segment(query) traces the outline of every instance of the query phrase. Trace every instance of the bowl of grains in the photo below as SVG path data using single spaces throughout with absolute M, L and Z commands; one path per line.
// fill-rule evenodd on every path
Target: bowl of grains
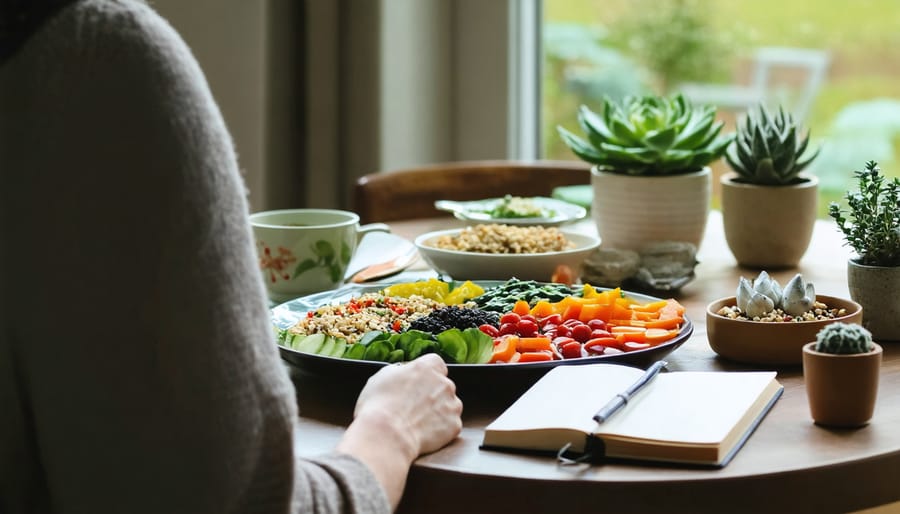
M 710 346 L 720 356 L 733 361 L 750 364 L 789 366 L 800 366 L 802 362 L 802 348 L 805 344 L 816 340 L 816 335 L 821 328 L 833 322 L 862 323 L 862 307 L 852 300 L 817 294 L 816 299 L 810 310 L 799 316 L 786 315 L 778 310 L 750 319 L 737 307 L 737 298 L 732 296 L 715 300 L 708 305 L 706 311 L 706 330 Z
M 570 232 L 553 227 L 494 224 L 480 224 L 464 228 L 425 233 L 415 238 L 415 244 L 424 260 L 440 274 L 456 279 L 483 280 L 505 280 L 511 278 L 526 280 L 549 281 L 559 266 L 566 266 L 572 271 L 574 278 L 579 276 L 582 263 L 600 245 L 600 239 L 595 236 Z

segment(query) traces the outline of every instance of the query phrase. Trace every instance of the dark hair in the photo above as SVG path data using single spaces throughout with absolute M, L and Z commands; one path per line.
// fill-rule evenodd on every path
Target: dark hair
M 32 34 L 37 31 L 43 23 L 54 15 L 62 8 L 76 0 L 0 0 L 0 65 L 17 51 Z

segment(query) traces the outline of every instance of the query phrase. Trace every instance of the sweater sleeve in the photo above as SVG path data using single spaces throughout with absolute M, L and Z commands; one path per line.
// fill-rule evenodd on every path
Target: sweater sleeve
M 54 507 L 67 512 L 389 512 L 388 500 L 371 472 L 355 458 L 334 454 L 314 460 L 294 459 L 295 396 L 272 339 L 262 280 L 256 264 L 243 185 L 229 134 L 197 63 L 173 29 L 144 4 L 128 0 L 82 0 L 50 20 L 4 67 L 1 81 L 21 98 L 11 115 L 21 122 L 17 145 L 3 156 L 24 172 L 10 182 L 18 193 L 9 208 L 18 218 L 11 235 L 21 251 L 12 255 L 10 284 L 18 297 L 9 330 L 21 401 L 26 405 L 40 477 Z

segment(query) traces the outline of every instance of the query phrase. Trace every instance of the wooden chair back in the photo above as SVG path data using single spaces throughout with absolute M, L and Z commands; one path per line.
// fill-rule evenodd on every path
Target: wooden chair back
M 555 187 L 590 183 L 590 167 L 587 163 L 576 161 L 544 161 L 523 162 L 515 161 L 466 161 L 425 166 L 418 168 L 374 173 L 363 176 L 356 182 L 353 197 L 353 210 L 360 215 L 362 223 L 433 217 L 450 214 L 435 209 L 434 202 L 442 199 L 462 201 L 499 197 L 509 194 L 522 197 L 549 196 Z

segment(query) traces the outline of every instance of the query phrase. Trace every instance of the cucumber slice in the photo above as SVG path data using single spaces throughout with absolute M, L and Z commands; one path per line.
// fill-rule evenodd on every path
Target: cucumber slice
M 330 355 L 330 356 L 334 357 L 339 358 L 343 357 L 345 353 L 348 346 L 346 339 L 342 338 L 337 338 L 335 341 L 335 345 Z
M 334 350 L 336 343 L 336 339 L 331 336 L 327 336 L 323 344 L 316 353 L 323 356 L 330 356 Z
M 324 334 L 318 333 L 306 336 L 300 343 L 295 346 L 292 343 L 292 346 L 295 350 L 310 353 L 318 353 L 325 341 L 326 337 Z

